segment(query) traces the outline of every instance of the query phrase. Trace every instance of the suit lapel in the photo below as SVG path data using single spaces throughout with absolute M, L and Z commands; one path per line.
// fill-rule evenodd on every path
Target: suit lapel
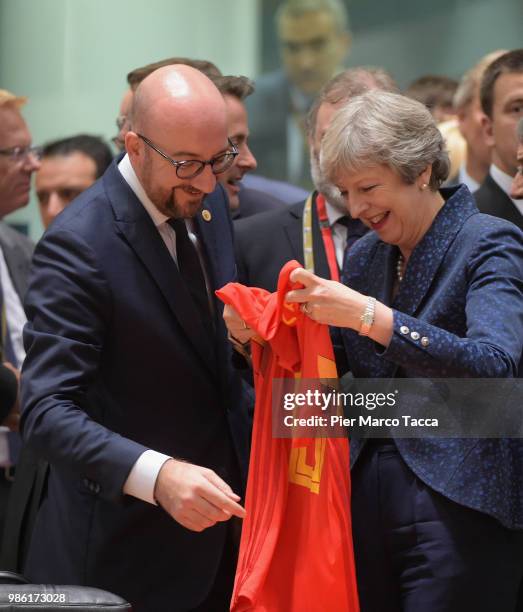
M 211 276 L 212 285 L 211 289 L 216 289 L 222 286 L 221 271 L 221 267 L 218 265 L 220 260 L 220 252 L 217 242 L 217 232 L 214 226 L 215 221 L 213 219 L 212 208 L 209 201 L 209 197 L 205 198 L 202 210 L 194 219 L 195 228 L 198 234 L 200 243 L 205 253 L 208 272 Z M 210 221 L 205 221 L 206 217 Z
M 404 281 L 400 285 L 399 291 L 393 304 L 395 308 L 409 315 L 414 315 L 431 286 L 448 249 L 457 234 L 467 219 L 478 211 L 466 187 L 461 187 L 457 189 L 442 190 L 444 195 L 451 196 L 439 212 L 431 226 L 423 238 L 413 251 L 406 268 Z
M 27 289 L 30 264 L 30 261 L 27 255 L 20 246 L 13 241 L 9 236 L 0 231 L 0 243 L 13 285 L 21 301 L 23 301 Z
M 215 375 L 215 369 L 213 339 L 209 337 L 197 315 L 190 295 L 158 231 L 148 213 L 124 180 L 115 166 L 104 175 L 104 183 L 115 214 L 117 231 L 121 233 L 154 280 L 180 325 L 183 332 L 211 373 Z
M 284 225 L 284 232 L 290 244 L 293 256 L 298 261 L 303 265 L 304 261 L 302 224 L 303 222 L 303 216 L 304 202 L 302 202 L 289 206 L 288 212 L 289 216 L 287 221 Z
M 523 216 L 516 207 L 509 197 L 499 186 L 489 174 L 485 180 L 485 187 L 489 195 L 489 200 L 491 203 L 490 209 L 492 213 L 513 223 L 523 230 Z

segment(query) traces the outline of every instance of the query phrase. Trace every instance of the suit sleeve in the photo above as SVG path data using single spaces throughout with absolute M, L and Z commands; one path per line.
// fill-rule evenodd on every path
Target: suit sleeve
M 129 472 L 138 458 L 146 448 L 109 430 L 94 419 L 93 414 L 100 414 L 100 406 L 94 406 L 92 390 L 99 375 L 105 336 L 110 325 L 112 313 L 111 293 L 93 251 L 83 238 L 72 232 L 58 229 L 47 233 L 35 251 L 30 285 L 26 300 L 28 322 L 24 330 L 24 342 L 27 354 L 23 369 L 21 390 L 22 404 L 21 430 L 28 446 L 52 463 L 98 483 L 100 496 L 109 499 L 116 499 L 123 495 L 122 488 Z
M 446 377 L 517 377 L 523 348 L 523 245 L 520 232 L 514 227 L 508 228 L 505 224 L 479 238 L 467 264 L 468 284 L 465 307 L 467 330 L 465 338 L 393 309 L 393 334 L 389 347 L 377 351 L 381 356 L 421 376 Z

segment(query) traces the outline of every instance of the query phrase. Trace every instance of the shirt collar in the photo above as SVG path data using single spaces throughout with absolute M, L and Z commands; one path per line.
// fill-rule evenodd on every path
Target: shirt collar
M 511 187 L 512 187 L 513 177 L 500 170 L 495 164 L 491 164 L 489 171 L 492 178 L 505 193 L 510 197 Z
M 325 199 L 326 211 L 327 216 L 329 223 L 330 228 L 340 219 L 349 215 L 341 211 L 335 207 L 326 200 Z
M 158 227 L 168 221 L 169 217 L 160 212 L 150 199 L 145 191 L 138 178 L 130 161 L 128 154 L 126 154 L 118 164 L 118 169 L 126 182 L 147 211 L 154 223 L 156 227 Z
M 470 176 L 466 169 L 464 163 L 459 170 L 458 182 L 466 185 L 471 193 L 475 192 L 481 186 L 478 182 Z

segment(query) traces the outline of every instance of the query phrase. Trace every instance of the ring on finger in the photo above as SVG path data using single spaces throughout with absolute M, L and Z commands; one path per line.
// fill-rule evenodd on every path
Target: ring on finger
M 302 304 L 301 308 L 303 313 L 307 315 L 310 315 L 311 313 L 309 306 L 309 302 L 306 302 Z

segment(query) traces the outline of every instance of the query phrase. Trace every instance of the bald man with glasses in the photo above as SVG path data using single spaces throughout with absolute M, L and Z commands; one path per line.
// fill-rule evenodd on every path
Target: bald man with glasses
M 74 201 L 56 219 L 36 248 L 31 286 L 27 295 L 26 360 L 22 385 L 23 407 L 21 425 L 27 444 L 51 463 L 47 491 L 36 522 L 24 572 L 32 582 L 81 584 L 103 588 L 127 598 L 135 612 L 228 610 L 234 577 L 247 459 L 249 399 L 231 362 L 232 353 L 214 291 L 235 278 L 232 230 L 225 193 L 216 178 L 233 163 L 237 152 L 228 141 L 225 104 L 220 93 L 207 77 L 191 67 L 175 65 L 156 70 L 141 83 L 134 96 L 130 130 L 125 136 L 126 154 L 111 165 L 102 178 Z

